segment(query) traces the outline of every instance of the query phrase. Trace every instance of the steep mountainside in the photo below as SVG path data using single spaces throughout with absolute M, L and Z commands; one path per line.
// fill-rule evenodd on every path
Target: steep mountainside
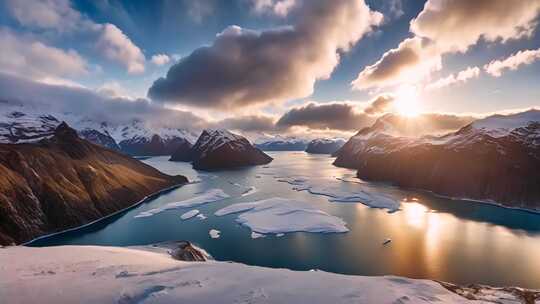
M 322 138 L 320 139 L 315 139 L 310 142 L 305 151 L 309 153 L 316 154 L 333 154 L 338 150 L 345 144 L 345 140 L 340 138 Z
M 426 189 L 444 195 L 494 201 L 508 206 L 532 209 L 540 209 L 540 110 L 531 110 L 526 112 L 506 116 L 498 115 L 475 121 L 456 132 L 442 136 L 406 137 L 397 137 L 369 128 L 362 130 L 350 139 L 336 154 L 335 165 L 358 169 L 358 177 L 365 179 L 392 182 L 399 186 Z
M 136 119 L 124 124 L 114 124 L 104 121 L 96 121 L 89 118 L 75 115 L 71 113 L 48 113 L 46 109 L 32 109 L 25 106 L 8 104 L 0 109 L 0 143 L 15 143 L 34 142 L 52 136 L 56 127 L 64 120 L 78 132 L 80 137 L 94 143 L 132 155 L 145 156 L 170 155 L 179 147 L 185 144 L 185 142 L 191 143 L 196 140 L 196 135 L 188 130 L 162 127 L 153 127 L 140 120 Z
M 76 226 L 92 221 L 132 205 L 151 193 L 188 181 L 184 176 L 168 176 L 145 164 L 116 152 L 80 139 L 75 131 L 62 122 L 49 139 L 44 139 L 37 143 L 19 144 L 0 144 L 0 244 L 21 243 L 41 235 Z
M 196 143 L 187 153 L 183 154 L 179 152 L 174 154 L 174 159 L 185 161 L 192 161 L 194 168 L 205 170 L 222 169 L 239 167 L 265 164 L 271 162 L 272 158 L 251 144 L 246 138 L 232 133 L 226 130 L 204 130 L 201 134 Z

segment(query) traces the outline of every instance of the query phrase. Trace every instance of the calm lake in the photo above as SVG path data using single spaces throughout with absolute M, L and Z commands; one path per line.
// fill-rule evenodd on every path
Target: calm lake
M 415 278 L 426 278 L 459 283 L 479 283 L 497 286 L 517 286 L 540 289 L 540 214 L 502 208 L 475 202 L 442 198 L 426 192 L 400 189 L 388 185 L 367 183 L 356 179 L 354 170 L 333 167 L 331 158 L 326 155 L 310 155 L 303 152 L 269 152 L 274 159 L 269 165 L 231 171 L 196 172 L 189 163 L 169 162 L 167 157 L 152 157 L 143 161 L 166 173 L 186 175 L 190 180 L 200 181 L 173 190 L 123 213 L 80 229 L 37 240 L 30 246 L 73 245 L 107 245 L 124 246 L 148 244 L 172 240 L 189 240 L 208 251 L 216 260 L 233 261 L 254 265 L 302 270 L 318 269 L 338 273 L 362 275 L 397 275 Z M 214 216 L 215 211 L 234 203 L 254 201 L 272 197 L 292 198 L 341 218 L 348 223 L 349 232 L 336 234 L 296 233 L 252 239 L 249 228 L 238 225 L 235 221 L 236 215 Z M 313 184 L 330 185 L 344 192 L 353 191 L 359 187 L 394 197 L 402 202 L 400 210 L 390 213 L 383 209 L 370 208 L 360 203 L 330 202 L 328 197 L 294 190 L 292 185 L 278 180 L 287 177 L 302 177 Z M 214 188 L 221 189 L 232 197 L 197 207 L 207 218 L 203 220 L 198 218 L 182 221 L 180 215 L 192 209 L 169 210 L 149 217 L 135 218 L 137 214 L 172 202 L 186 199 Z M 221 230 L 221 237 L 217 239 L 210 238 L 209 229 Z M 252 194 L 241 196 L 250 186 L 258 190 Z M 391 243 L 383 245 L 386 238 L 392 239 Z

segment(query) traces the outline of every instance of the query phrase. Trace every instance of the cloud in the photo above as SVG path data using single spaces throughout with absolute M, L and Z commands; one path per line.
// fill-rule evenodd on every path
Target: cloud
M 29 105 L 45 113 L 52 112 L 64 113 L 68 112 L 90 118 L 95 120 L 121 124 L 130 122 L 137 119 L 154 126 L 182 128 L 196 130 L 207 126 L 207 121 L 187 111 L 182 111 L 165 108 L 159 104 L 155 104 L 146 99 L 130 99 L 105 96 L 87 88 L 73 87 L 62 85 L 54 85 L 37 82 L 23 78 L 0 73 L 0 99 Z
M 281 17 L 287 16 L 289 12 L 297 5 L 299 1 L 295 0 L 251 0 L 253 7 L 254 12 L 258 14 L 271 13 Z
M 233 130 L 238 130 L 246 132 L 266 132 L 275 131 L 276 127 L 274 121 L 274 117 L 258 115 L 251 115 L 249 116 L 243 116 L 231 118 L 227 118 L 220 121 L 216 123 L 216 127 L 228 129 Z
M 360 110 L 353 104 L 344 102 L 338 103 L 318 104 L 313 102 L 303 106 L 291 109 L 287 112 L 277 121 L 276 126 L 283 128 L 288 128 L 296 126 L 322 130 L 329 129 L 348 131 L 356 130 L 370 125 L 375 121 L 374 117 L 367 115 Z
M 436 113 L 424 113 L 412 119 L 408 117 L 394 114 L 386 114 L 380 119 L 384 120 L 385 128 L 385 133 L 396 136 L 419 136 L 426 135 L 445 134 L 459 129 L 472 122 L 475 118 L 471 116 L 464 116 L 452 114 Z
M 411 21 L 410 31 L 416 36 L 403 40 L 397 48 L 387 51 L 375 64 L 368 66 L 361 71 L 356 79 L 352 82 L 353 88 L 362 90 L 372 88 L 378 88 L 407 83 L 416 83 L 426 78 L 434 71 L 441 69 L 441 55 L 457 52 L 466 52 L 470 46 L 474 45 L 481 39 L 490 42 L 505 42 L 509 40 L 531 36 L 537 24 L 537 19 L 540 9 L 540 1 L 520 0 L 513 1 L 501 0 L 479 0 L 475 1 L 465 0 L 444 1 L 440 0 L 428 0 L 419 15 Z
M 411 32 L 418 36 L 434 41 L 443 52 L 465 52 L 472 45 L 476 44 L 481 38 L 489 42 L 494 42 L 498 40 L 506 41 L 510 39 L 516 39 L 530 36 L 538 23 L 536 19 L 540 9 L 540 1 L 534 0 L 478 0 L 474 1 L 466 0 L 443 1 L 439 0 L 427 0 L 423 10 L 411 23 Z
M 171 61 L 171 59 L 168 55 L 164 54 L 156 54 L 151 57 L 151 62 L 156 65 L 159 66 L 165 65 Z
M 397 48 L 387 51 L 375 64 L 368 66 L 362 70 L 351 84 L 354 89 L 362 90 L 375 87 L 377 88 L 406 83 L 415 83 L 427 76 L 428 74 L 441 68 L 442 62 L 440 55 L 429 41 L 416 37 L 409 38 L 401 42 Z
M 93 21 L 81 14 L 73 8 L 69 0 L 49 0 L 45 1 L 35 0 L 27 0 L 23 1 L 13 0 L 7 0 L 6 6 L 11 15 L 23 26 L 38 30 L 53 30 L 61 34 L 73 32 L 79 32 L 90 33 L 90 39 L 95 39 L 95 43 L 99 52 L 107 59 L 116 62 L 125 67 L 128 73 L 135 74 L 144 72 L 144 66 L 145 58 L 141 50 L 115 25 L 110 23 L 100 24 Z
M 2 49 L 0 59 L 0 71 L 21 76 L 35 79 L 52 78 L 58 78 L 83 75 L 88 73 L 88 63 L 74 50 L 64 50 L 49 46 L 41 42 L 30 37 L 25 37 L 9 30 L 0 28 L 0 44 Z
M 392 95 L 388 94 L 378 95 L 374 100 L 373 99 L 370 103 L 364 110 L 364 113 L 371 115 L 383 113 L 387 112 L 387 111 L 391 106 L 395 99 L 396 98 Z
M 199 24 L 208 16 L 214 13 L 215 7 L 214 0 L 198 0 L 194 1 L 188 1 L 186 4 L 188 5 L 187 10 L 188 15 L 195 23 Z
M 145 58 L 141 50 L 118 28 L 114 24 L 107 23 L 103 25 L 102 31 L 97 43 L 97 47 L 104 55 L 107 59 L 120 63 L 126 68 L 128 73 L 133 74 L 139 74 L 145 71 L 145 67 L 144 66 Z
M 480 68 L 476 67 L 466 67 L 468 68 L 457 73 L 457 75 L 452 74 L 444 78 L 442 78 L 426 86 L 426 90 L 432 90 L 439 89 L 450 86 L 458 84 L 462 84 L 473 78 L 478 78 L 481 72 Z
M 6 0 L 6 7 L 10 14 L 22 25 L 29 27 L 43 29 L 53 29 L 59 32 L 70 32 L 76 30 L 81 27 L 85 28 L 92 25 L 77 11 L 73 9 L 69 0 L 50 0 L 46 1 L 36 0 L 27 0 L 23 1 L 15 0 Z
M 495 77 L 500 77 L 504 71 L 509 70 L 517 70 L 520 66 L 525 65 L 531 64 L 540 59 L 540 48 L 535 50 L 521 50 L 514 54 L 502 60 L 493 60 L 488 64 L 484 66 L 484 70 L 489 74 Z
M 340 0 L 332 1 L 315 0 L 302 2 L 304 6 L 299 11 L 297 22 L 294 26 L 267 30 L 261 32 L 230 26 L 218 35 L 212 45 L 200 48 L 171 67 L 166 76 L 155 81 L 148 92 L 148 96 L 157 101 L 182 104 L 206 108 L 226 108 L 233 109 L 238 107 L 256 105 L 305 97 L 312 94 L 315 80 L 328 78 L 339 61 L 339 53 L 347 50 L 383 19 L 381 14 L 370 10 L 363 0 Z

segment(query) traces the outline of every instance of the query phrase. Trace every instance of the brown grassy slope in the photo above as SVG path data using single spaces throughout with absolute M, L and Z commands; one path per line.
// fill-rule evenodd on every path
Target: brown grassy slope
M 21 243 L 41 235 L 77 226 L 95 220 L 136 203 L 148 195 L 171 186 L 187 182 L 186 177 L 165 175 L 152 167 L 122 154 L 90 143 L 78 138 L 75 131 L 63 123 L 57 129 L 54 137 L 36 144 L 20 144 L 16 145 L 0 144 L 0 244 Z

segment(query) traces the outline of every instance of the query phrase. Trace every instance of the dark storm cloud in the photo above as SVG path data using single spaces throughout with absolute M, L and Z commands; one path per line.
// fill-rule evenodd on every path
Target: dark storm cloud
M 199 48 L 170 68 L 166 76 L 155 81 L 148 92 L 148 96 L 154 100 L 169 103 L 178 103 L 191 106 L 213 108 L 231 108 L 304 97 L 312 94 L 315 80 L 328 78 L 339 61 L 339 52 L 346 51 L 374 26 L 382 21 L 382 15 L 369 9 L 363 0 L 336 0 L 332 1 L 312 0 L 303 2 L 298 11 L 297 22 L 294 26 L 257 32 L 232 25 L 218 35 L 211 46 Z

